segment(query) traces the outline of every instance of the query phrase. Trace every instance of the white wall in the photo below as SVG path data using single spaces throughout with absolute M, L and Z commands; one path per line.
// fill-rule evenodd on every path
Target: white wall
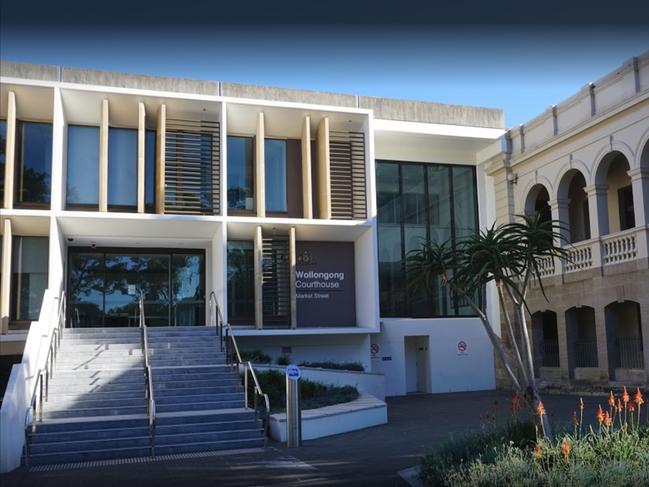
M 379 345 L 379 353 L 372 358 L 372 372 L 384 373 L 385 377 L 387 396 L 406 394 L 406 365 L 404 336 L 429 336 L 430 390 L 434 393 L 495 389 L 495 382 L 493 350 L 481 323 L 477 318 L 420 319 L 398 318 L 383 318 L 382 323 L 382 333 L 371 337 L 372 343 Z M 468 345 L 466 354 L 458 354 L 457 344 L 462 339 Z

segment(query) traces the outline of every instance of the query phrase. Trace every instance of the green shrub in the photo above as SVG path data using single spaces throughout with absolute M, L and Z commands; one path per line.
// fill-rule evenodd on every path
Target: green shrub
M 301 379 L 300 383 L 301 387 L 301 401 L 302 409 L 312 409 L 352 401 L 358 398 L 359 394 L 356 388 L 351 386 L 340 387 L 331 385 L 327 385 L 306 379 Z M 285 410 L 286 402 L 286 381 L 284 373 L 274 370 L 270 370 L 256 373 L 263 392 L 269 395 L 272 412 L 280 412 Z M 252 384 L 249 384 L 250 392 L 252 392 Z
M 290 364 L 292 362 L 291 361 L 290 357 L 286 355 L 282 355 L 276 360 L 277 365 L 286 366 Z
M 304 362 L 300 363 L 300 366 L 307 367 L 320 368 L 338 370 L 357 371 L 364 372 L 364 368 L 362 364 L 358 362 L 340 362 L 324 361 L 322 362 Z
M 240 354 L 243 362 L 247 362 L 249 361 L 254 363 L 263 364 L 270 364 L 272 361 L 271 357 L 259 350 L 254 350 L 250 351 L 242 351 Z

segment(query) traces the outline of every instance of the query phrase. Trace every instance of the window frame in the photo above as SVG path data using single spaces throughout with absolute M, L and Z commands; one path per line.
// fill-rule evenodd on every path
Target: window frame
M 19 183 L 21 172 L 24 167 L 24 124 L 35 124 L 48 125 L 51 129 L 52 145 L 54 140 L 53 127 L 54 122 L 30 119 L 16 119 L 16 125 L 14 147 L 15 147 L 14 156 L 14 179 L 12 200 L 15 208 L 26 209 L 48 209 L 51 207 L 52 185 L 51 179 L 52 175 L 52 167 L 53 147 L 49 148 L 51 153 L 49 162 L 50 166 L 49 177 L 50 175 L 50 183 L 47 198 L 48 202 L 20 202 L 18 198 L 19 194 Z
M 138 204 L 137 197 L 139 181 L 138 160 L 139 153 L 138 144 L 138 134 L 139 128 L 116 126 L 110 125 L 108 128 L 108 155 L 107 162 L 108 172 L 106 184 L 107 188 L 106 194 L 107 212 L 113 212 L 134 213 L 138 212 Z M 135 205 L 121 205 L 111 204 L 109 191 L 110 185 L 110 137 L 112 129 L 121 130 L 126 130 L 135 132 L 135 175 L 136 182 L 135 187 Z M 145 185 L 146 183 L 146 130 L 145 132 Z
M 100 150 L 101 128 L 99 125 L 83 124 L 78 124 L 67 124 L 66 131 L 66 144 L 65 151 L 66 149 L 65 174 L 65 210 L 82 211 L 93 211 L 98 212 L 100 204 L 99 198 L 100 188 L 99 160 L 101 157 Z M 81 127 L 96 128 L 99 133 L 98 144 L 97 148 L 98 152 L 97 180 L 98 178 L 97 197 L 97 204 L 77 203 L 68 203 L 69 161 L 69 133 L 70 127 Z
M 264 145 L 266 140 L 276 140 L 284 142 L 284 152 L 285 156 L 284 160 L 285 176 L 285 200 L 286 210 L 269 210 L 266 208 L 266 213 L 271 216 L 286 217 L 289 212 L 289 195 L 288 172 L 288 138 L 276 137 L 264 137 Z M 266 186 L 266 179 L 265 175 L 266 167 L 266 151 L 264 146 L 264 182 Z M 267 187 L 264 187 L 264 198 L 266 197 Z M 267 203 L 264 200 L 265 208 Z
M 253 208 L 249 210 L 231 207 L 229 205 L 228 197 L 229 185 L 226 178 L 226 209 L 227 215 L 240 216 L 257 216 L 256 205 L 257 198 L 256 189 L 256 142 L 257 138 L 255 135 L 234 133 L 228 133 L 226 137 L 226 148 L 228 143 L 228 139 L 231 137 L 251 139 L 251 156 L 252 178 Z M 229 151 L 226 158 L 226 172 L 229 165 Z

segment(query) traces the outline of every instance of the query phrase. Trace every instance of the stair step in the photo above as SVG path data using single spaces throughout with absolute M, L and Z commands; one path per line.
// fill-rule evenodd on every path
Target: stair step
M 31 454 L 41 454 L 61 452 L 71 452 L 101 450 L 125 448 L 130 447 L 146 447 L 151 445 L 151 439 L 147 431 L 144 435 L 128 437 L 89 439 L 63 441 L 50 443 L 42 443 L 36 442 L 31 445 Z
M 171 378 L 165 377 L 163 380 L 155 375 L 153 371 L 154 381 L 153 379 L 154 390 L 158 391 L 163 391 L 169 389 L 173 390 L 177 389 L 211 387 L 240 386 L 242 381 L 237 377 L 233 375 L 230 377 L 222 377 L 217 379 L 195 380 L 185 379 L 181 377 L 177 378 Z
M 224 385 L 226 386 L 208 387 L 203 387 L 193 388 L 189 387 L 181 388 L 166 388 L 154 387 L 155 398 L 158 399 L 165 397 L 181 397 L 205 394 L 210 395 L 214 394 L 233 393 L 240 392 L 240 387 L 237 385 Z
M 259 447 L 263 447 L 264 443 L 264 438 L 260 435 L 256 438 L 240 440 L 231 440 L 215 441 L 188 443 L 176 445 L 167 445 L 156 447 L 156 455 L 176 454 L 207 451 L 230 450 Z
M 197 432 L 170 434 L 160 434 L 156 430 L 155 442 L 156 448 L 165 445 L 174 445 L 229 440 L 235 440 L 258 439 L 262 434 L 263 430 L 260 428 L 247 429 L 220 431 Z
M 164 405 L 182 403 L 222 402 L 223 401 L 228 402 L 239 401 L 243 404 L 244 392 L 232 392 L 230 393 L 204 394 L 187 395 L 163 395 L 162 397 L 156 396 L 156 401 L 157 405 Z
M 48 411 L 47 409 L 43 411 L 43 418 L 55 419 L 58 418 L 77 418 L 97 416 L 109 416 L 122 415 L 145 414 L 147 409 L 145 401 L 143 397 L 142 402 L 143 406 L 137 406 L 110 408 L 73 408 L 61 410 L 56 410 Z
M 122 428 L 92 429 L 54 432 L 38 432 L 31 436 L 31 445 L 42 444 L 58 443 L 70 441 L 80 441 L 92 439 L 99 439 L 122 438 L 148 436 L 149 432 L 148 426 L 140 426 L 138 427 Z
M 34 454 L 30 455 L 30 465 L 62 464 L 98 460 L 147 457 L 151 455 L 151 450 L 149 447 L 145 448 L 139 447 L 129 447 L 125 448 L 88 451 L 80 451 L 72 452 L 72 451 L 53 453 Z
M 143 387 L 140 392 L 139 396 L 130 397 L 125 399 L 117 399 L 96 397 L 92 394 L 85 394 L 65 396 L 61 395 L 50 396 L 44 411 L 59 411 L 65 409 L 79 409 L 112 408 L 136 407 L 145 404 L 144 389 Z
M 156 436 L 161 435 L 185 434 L 194 433 L 200 433 L 214 431 L 228 431 L 253 429 L 258 428 L 258 422 L 253 418 L 249 419 L 233 421 L 207 422 L 185 423 L 170 425 L 156 425 Z
M 242 406 L 242 400 L 235 400 L 233 401 L 201 402 L 193 403 L 182 403 L 160 404 L 156 403 L 156 409 L 157 413 L 190 411 L 222 409 L 227 409 L 236 408 Z
M 117 417 L 96 419 L 94 418 L 77 418 L 73 420 L 63 419 L 45 420 L 42 422 L 37 422 L 37 428 L 36 435 L 62 432 L 70 432 L 94 430 L 126 429 L 133 428 L 148 427 L 148 420 L 145 414 L 140 417 L 130 418 Z

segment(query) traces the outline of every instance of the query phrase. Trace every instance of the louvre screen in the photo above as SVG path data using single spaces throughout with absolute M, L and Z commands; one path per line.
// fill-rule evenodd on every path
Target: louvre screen
M 331 208 L 331 215 L 333 219 L 367 219 L 366 192 L 365 147 L 364 133 L 355 132 L 342 132 L 330 131 L 330 138 Z

